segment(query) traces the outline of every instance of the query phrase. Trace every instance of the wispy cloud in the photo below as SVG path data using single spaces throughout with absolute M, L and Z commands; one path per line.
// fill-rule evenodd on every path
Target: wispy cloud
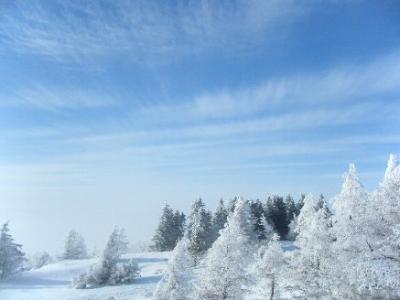
M 138 62 L 150 57 L 152 62 L 169 57 L 164 55 L 172 52 L 176 55 L 189 54 L 216 49 L 220 51 L 235 53 L 253 51 L 259 44 L 272 43 L 276 38 L 284 36 L 288 25 L 299 17 L 304 16 L 308 10 L 307 6 L 296 1 L 261 1 L 257 0 L 245 1 L 204 1 L 151 2 L 147 1 L 87 2 L 67 2 L 63 1 L 39 2 L 16 1 L 2 6 L 2 16 L 0 20 L 0 34 L 2 47 L 19 52 L 38 53 L 58 60 L 85 63 L 90 62 L 93 57 L 123 54 Z M 277 28 L 281 29 L 279 35 L 272 34 Z
M 94 108 L 114 106 L 118 104 L 116 97 L 106 92 L 92 89 L 92 90 L 62 87 L 51 87 L 40 84 L 25 84 L 24 87 L 16 89 L 6 94 L 0 94 L 0 106 L 15 107 L 29 107 L 48 110 Z
M 155 116 L 167 118 L 178 116 L 189 119 L 213 119 L 246 116 L 257 113 L 271 113 L 282 109 L 290 109 L 337 104 L 344 105 L 350 102 L 365 101 L 375 97 L 373 101 L 385 94 L 400 91 L 400 53 L 396 52 L 366 64 L 352 64 L 310 74 L 308 73 L 288 76 L 284 78 L 267 80 L 259 84 L 244 88 L 234 89 L 225 89 L 200 95 L 191 100 L 174 105 L 168 105 L 162 104 L 145 107 L 136 113 L 148 118 Z

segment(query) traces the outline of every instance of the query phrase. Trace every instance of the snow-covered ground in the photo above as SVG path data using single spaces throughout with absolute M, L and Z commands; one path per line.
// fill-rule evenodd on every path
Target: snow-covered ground
M 62 261 L 45 266 L 39 269 L 25 272 L 22 273 L 15 278 L 6 282 L 0 283 L 0 300 L 107 300 L 109 299 L 122 300 L 150 299 L 157 283 L 160 280 L 167 263 L 169 253 L 156 253 L 135 253 L 124 256 L 126 258 L 134 258 L 139 265 L 141 272 L 141 277 L 133 284 L 82 290 L 74 289 L 70 287 L 71 280 L 89 269 L 91 265 L 96 264 L 97 259 L 75 260 Z

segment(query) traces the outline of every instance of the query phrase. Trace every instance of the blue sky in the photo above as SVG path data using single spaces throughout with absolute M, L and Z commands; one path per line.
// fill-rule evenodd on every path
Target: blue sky
M 100 246 L 115 224 L 126 227 L 132 241 L 148 239 L 154 229 L 162 205 L 166 202 L 187 212 L 193 199 L 201 195 L 212 208 L 220 197 L 227 199 L 239 194 L 249 198 L 265 198 L 270 194 L 322 193 L 331 198 L 340 188 L 342 174 L 350 162 L 355 162 L 366 188 L 373 189 L 382 176 L 389 153 L 400 153 L 400 4 L 396 1 L 121 1 L 2 1 L 0 9 L 0 220 L 10 220 L 14 232 L 28 250 L 45 249 L 60 250 L 65 233 L 73 227 L 82 232 L 91 245 Z

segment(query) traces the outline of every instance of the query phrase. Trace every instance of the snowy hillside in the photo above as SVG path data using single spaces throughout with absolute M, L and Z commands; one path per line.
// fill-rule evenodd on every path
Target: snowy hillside
M 169 254 L 168 252 L 160 253 L 137 253 L 125 255 L 124 258 L 134 258 L 141 270 L 141 277 L 137 280 L 135 284 L 116 286 L 109 286 L 95 289 L 79 290 L 70 287 L 71 279 L 88 270 L 92 265 L 96 264 L 97 259 L 75 260 L 68 260 L 45 266 L 39 269 L 21 273 L 18 277 L 0 284 L 0 300 L 107 300 L 112 297 L 118 300 L 149 299 L 166 266 Z

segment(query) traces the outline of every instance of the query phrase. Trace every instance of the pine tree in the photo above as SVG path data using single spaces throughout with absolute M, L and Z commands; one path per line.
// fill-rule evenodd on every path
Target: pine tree
M 234 212 L 228 217 L 228 221 L 225 227 L 221 232 L 219 237 L 208 252 L 204 262 L 205 266 L 200 277 L 202 280 L 197 289 L 197 294 L 195 299 L 211 299 L 215 300 L 224 299 L 243 299 L 246 292 L 243 287 L 248 283 L 249 277 L 247 271 L 247 267 L 251 261 L 250 260 L 252 256 L 250 255 L 254 250 L 251 238 L 253 231 L 251 221 L 249 203 L 239 198 L 236 203 Z
M 265 218 L 263 206 L 260 200 L 255 200 L 257 201 L 252 201 L 250 205 L 252 220 L 252 222 L 255 234 L 259 242 L 260 241 L 265 240 L 267 237 L 267 231 L 271 229 L 270 228 L 266 228 L 268 225 L 266 221 L 266 216 Z
M 175 246 L 181 238 L 183 238 L 185 231 L 185 226 L 186 218 L 185 214 L 177 210 L 176 210 L 174 214 L 173 221 L 173 227 L 174 229 L 173 234 L 173 238 Z
M 83 259 L 88 257 L 87 252 L 87 250 L 85 242 L 83 238 L 77 231 L 73 230 L 72 229 L 69 233 L 65 243 L 65 245 L 63 257 L 65 259 Z
M 0 280 L 3 280 L 7 278 L 12 276 L 17 273 L 22 269 L 22 265 L 25 260 L 25 255 L 22 251 L 22 245 L 15 243 L 13 238 L 9 232 L 8 223 L 5 223 L 2 227 L 0 237 Z
M 167 270 L 162 279 L 158 284 L 153 297 L 154 300 L 182 300 L 189 299 L 191 288 L 189 284 L 190 270 L 194 263 L 191 255 L 188 249 L 189 241 L 187 237 L 180 240 L 173 251 L 169 260 Z
M 205 205 L 200 197 L 199 199 L 195 201 L 192 207 L 192 212 L 190 216 L 190 222 L 188 227 L 189 247 L 190 252 L 191 252 L 196 263 L 198 262 L 200 257 L 209 249 L 212 243 L 212 234 L 211 213 L 205 209 Z
M 282 238 L 286 237 L 286 236 L 289 231 L 289 225 L 286 208 L 283 198 L 278 196 L 273 196 L 271 199 L 269 196 L 267 203 L 267 220 L 273 225 L 274 229 L 279 235 Z
M 153 249 L 160 251 L 168 251 L 172 250 L 175 246 L 177 241 L 177 231 L 181 229 L 181 224 L 180 224 L 182 216 L 177 216 L 170 207 L 166 204 L 163 209 L 163 212 L 160 221 L 153 238 Z
M 296 214 L 296 205 L 291 195 L 287 195 L 285 199 L 286 214 L 287 218 L 287 222 L 289 223 L 292 221 Z
M 225 207 L 224 203 L 222 199 L 220 199 L 218 207 L 216 209 L 212 218 L 212 224 L 213 238 L 213 242 L 219 237 L 219 233 L 221 229 L 223 229 L 227 221 L 228 213 L 227 209 Z

